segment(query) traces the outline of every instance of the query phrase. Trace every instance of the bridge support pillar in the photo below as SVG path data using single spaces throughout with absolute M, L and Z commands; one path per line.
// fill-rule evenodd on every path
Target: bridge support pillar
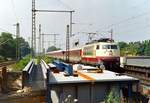
M 47 69 L 47 74 L 46 72 L 47 78 L 46 82 L 47 88 L 47 94 L 46 99 L 46 103 L 52 103 L 51 98 L 51 86 L 49 82 L 50 78 L 49 79 L 50 73 L 50 69 Z
M 7 91 L 7 69 L 8 68 L 4 67 L 2 69 L 2 74 L 1 87 L 2 93 L 7 93 L 8 89 Z

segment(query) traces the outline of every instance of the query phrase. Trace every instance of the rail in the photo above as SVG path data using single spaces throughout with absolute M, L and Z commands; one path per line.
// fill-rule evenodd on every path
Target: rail
M 127 75 L 133 76 L 140 79 L 142 84 L 150 86 L 150 67 L 145 67 L 130 65 L 126 65 L 125 64 L 124 69 Z
M 27 83 L 28 81 L 29 83 L 29 79 L 30 80 L 33 69 L 34 64 L 34 60 L 31 60 L 25 67 L 22 72 L 22 89 Z
M 46 73 L 47 73 L 47 69 L 49 69 L 49 67 L 44 60 L 41 60 L 40 64 L 42 69 L 44 79 L 46 79 L 47 78 Z

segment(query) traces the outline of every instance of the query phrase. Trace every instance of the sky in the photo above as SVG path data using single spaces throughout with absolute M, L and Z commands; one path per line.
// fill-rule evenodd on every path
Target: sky
M 150 0 L 36 0 L 36 9 L 47 10 L 76 10 L 73 14 L 73 32 L 74 36 L 71 37 L 71 48 L 74 41 L 79 41 L 80 45 L 82 45 L 87 41 L 88 37 L 88 33 L 95 32 L 98 34 L 94 36 L 93 35 L 93 39 L 97 39 L 103 37 L 110 37 L 110 30 L 113 29 L 113 39 L 116 41 L 126 41 L 124 42 L 139 41 L 146 40 L 150 39 Z M 31 0 L 0 0 L 0 32 L 7 31 L 11 32 L 11 33 L 15 34 L 15 26 L 13 26 L 16 22 L 20 22 L 20 29 L 21 36 L 29 40 L 28 38 L 31 37 L 31 6 L 32 4 Z M 42 26 L 42 33 L 52 33 L 61 34 L 57 38 L 57 47 L 61 47 L 61 48 L 65 47 L 66 24 L 69 24 L 69 13 L 36 13 L 37 38 L 38 36 L 38 25 L 41 24 Z M 45 47 L 48 47 L 48 45 L 53 45 L 53 36 L 45 36 Z

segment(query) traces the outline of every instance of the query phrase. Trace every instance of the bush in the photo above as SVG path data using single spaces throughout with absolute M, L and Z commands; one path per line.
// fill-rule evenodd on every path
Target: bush
M 109 92 L 107 96 L 106 97 L 105 103 L 122 103 L 120 102 L 121 98 L 119 92 L 120 94 L 119 86 L 116 85 L 111 87 Z
M 31 58 L 31 56 L 29 55 L 25 57 L 15 64 L 13 66 L 13 71 L 22 71 L 26 65 L 27 65 Z

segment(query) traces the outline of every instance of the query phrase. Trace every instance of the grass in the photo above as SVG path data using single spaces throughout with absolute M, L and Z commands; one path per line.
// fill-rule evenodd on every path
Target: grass
M 49 56 L 44 56 L 42 59 L 47 63 L 52 63 L 54 59 L 55 58 L 47 57 Z
M 31 56 L 29 55 L 25 57 L 18 62 L 16 64 L 12 65 L 12 69 L 13 67 L 12 71 L 22 71 L 24 68 L 28 63 L 31 59 Z M 37 60 L 37 64 L 40 64 L 40 60 L 42 59 L 47 63 L 52 63 L 54 59 L 50 57 L 46 56 L 42 57 L 41 56 L 37 56 L 36 58 Z
M 24 68 L 28 63 L 31 59 L 31 57 L 32 56 L 28 55 L 22 59 L 18 62 L 16 64 L 12 65 L 12 69 L 13 67 L 12 71 L 22 71 Z

